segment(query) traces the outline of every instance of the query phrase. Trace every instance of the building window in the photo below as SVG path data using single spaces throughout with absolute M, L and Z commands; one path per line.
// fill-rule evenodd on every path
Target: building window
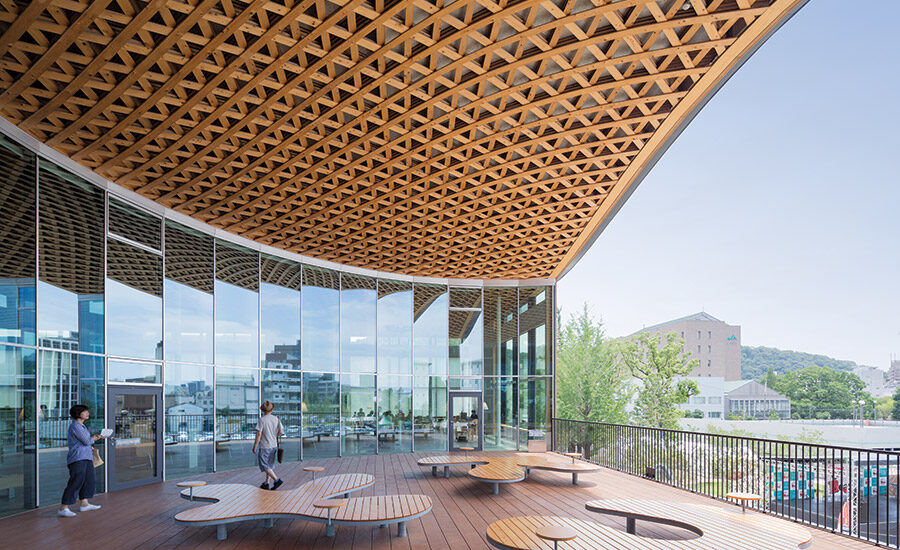
M 697 334 L 698 339 L 702 338 L 701 337 L 701 331 L 699 330 L 698 329 Z
M 713 405 L 718 405 L 722 403 L 722 398 L 718 396 L 710 396 L 708 399 L 708 404 Z
M 697 347 L 697 353 L 700 353 L 701 351 L 701 347 L 699 344 Z
M 707 414 L 709 414 L 709 418 L 719 418 L 721 417 L 721 413 L 719 412 L 711 412 Z
M 708 352 L 712 353 L 711 352 L 711 345 L 708 345 Z
M 711 360 L 708 360 L 708 368 L 711 368 Z
M 711 339 L 711 331 L 708 331 L 708 339 Z

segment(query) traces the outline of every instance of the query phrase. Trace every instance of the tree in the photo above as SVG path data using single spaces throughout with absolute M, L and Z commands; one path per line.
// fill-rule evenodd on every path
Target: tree
M 775 384 L 776 380 L 776 376 L 774 372 L 774 368 L 771 366 L 769 366 L 766 377 L 765 384 L 767 388 L 773 388 Z
M 628 373 L 615 360 L 615 354 L 611 344 L 605 340 L 601 321 L 595 321 L 585 303 L 580 313 L 571 316 L 565 324 L 560 323 L 559 338 L 557 352 L 557 411 L 561 418 L 614 423 L 623 423 L 627 421 L 626 406 L 631 398 L 632 390 L 628 383 Z
M 849 418 L 858 408 L 857 400 L 866 399 L 865 410 L 871 411 L 874 401 L 870 395 L 864 391 L 865 384 L 858 376 L 850 372 L 836 370 L 826 367 L 812 366 L 784 374 L 776 377 L 774 389 L 791 399 L 792 408 L 805 418 L 816 415 L 816 409 L 829 411 L 831 418 Z
M 697 383 L 692 380 L 678 380 L 678 377 L 685 376 L 698 366 L 699 360 L 690 360 L 690 354 L 684 350 L 684 340 L 678 338 L 674 331 L 664 337 L 655 333 L 643 332 L 629 340 L 620 343 L 618 351 L 622 361 L 634 377 L 638 378 L 643 383 L 635 401 L 634 416 L 641 424 L 654 427 L 678 428 L 677 421 L 681 414 L 676 405 L 687 402 L 690 397 L 698 392 Z
M 894 405 L 891 413 L 891 417 L 895 420 L 900 420 L 900 388 L 898 388 L 895 393 L 893 397 L 893 401 Z

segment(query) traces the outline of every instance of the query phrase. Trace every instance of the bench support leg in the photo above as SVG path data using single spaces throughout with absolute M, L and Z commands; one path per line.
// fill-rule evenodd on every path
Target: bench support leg
M 348 499 L 350 498 L 350 494 L 348 493 L 344 493 L 343 498 Z
M 499 483 L 493 483 L 493 488 L 492 492 L 494 495 L 498 495 L 499 493 Z
M 402 537 L 406 537 L 407 533 L 406 528 L 406 522 L 399 522 L 398 524 L 397 537 L 402 538 Z
M 578 483 L 578 474 L 573 472 L 572 475 L 572 483 L 575 485 L 579 484 Z
M 432 476 L 436 477 L 437 475 L 437 468 L 436 466 L 432 466 Z
M 380 523 L 379 528 L 386 528 L 387 526 L 387 524 L 381 524 Z
M 445 478 L 449 478 L 450 476 L 449 466 L 444 466 L 444 476 Z
M 217 526 L 217 540 L 226 540 L 227 534 L 227 528 L 225 524 L 220 524 L 218 525 Z
M 626 518 L 626 532 L 630 534 L 635 534 L 636 530 L 636 519 L 634 518 Z
M 335 534 L 334 528 L 334 524 L 330 523 L 329 522 L 326 526 L 326 536 L 329 537 L 333 537 Z
M 530 468 L 524 468 L 525 474 L 526 479 L 530 473 Z
M 474 469 L 476 466 L 476 464 L 471 464 L 470 467 L 470 469 Z
M 270 518 L 266 518 L 265 520 L 264 518 L 264 527 L 269 528 L 273 527 L 274 523 L 274 519 Z

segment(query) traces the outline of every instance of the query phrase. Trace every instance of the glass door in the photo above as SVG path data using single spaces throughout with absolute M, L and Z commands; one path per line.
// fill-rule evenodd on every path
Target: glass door
M 149 387 L 128 387 L 110 386 L 108 400 L 108 426 L 115 431 L 109 439 L 108 466 L 109 486 L 110 490 L 119 490 L 162 481 L 162 438 L 160 437 L 162 425 L 162 397 L 161 388 Z
M 482 404 L 481 392 L 450 392 L 449 419 L 449 451 L 457 451 L 464 447 L 470 447 L 478 450 L 482 450 L 482 424 L 480 416 Z

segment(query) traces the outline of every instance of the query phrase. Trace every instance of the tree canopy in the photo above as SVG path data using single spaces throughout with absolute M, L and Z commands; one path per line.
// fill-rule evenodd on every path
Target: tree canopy
M 766 347 L 749 347 L 745 346 L 741 348 L 742 358 L 742 378 L 759 380 L 771 369 L 778 374 L 784 374 L 813 366 L 826 367 L 841 371 L 851 371 L 856 367 L 856 363 L 852 361 L 835 359 L 827 356 Z
M 601 321 L 593 319 L 586 302 L 582 310 L 560 325 L 557 353 L 557 412 L 563 418 L 614 423 L 625 423 L 628 418 L 626 408 L 633 391 L 628 383 L 629 373 L 617 363 L 611 342 L 606 341 Z
M 792 405 L 792 410 L 802 418 L 815 417 L 817 412 L 827 413 L 830 418 L 850 418 L 858 405 L 858 400 L 863 399 L 867 401 L 866 410 L 870 411 L 874 401 L 870 395 L 864 391 L 865 384 L 858 376 L 850 372 L 838 371 L 828 367 L 812 366 L 782 375 L 776 376 L 773 386 L 776 391 L 790 398 Z

